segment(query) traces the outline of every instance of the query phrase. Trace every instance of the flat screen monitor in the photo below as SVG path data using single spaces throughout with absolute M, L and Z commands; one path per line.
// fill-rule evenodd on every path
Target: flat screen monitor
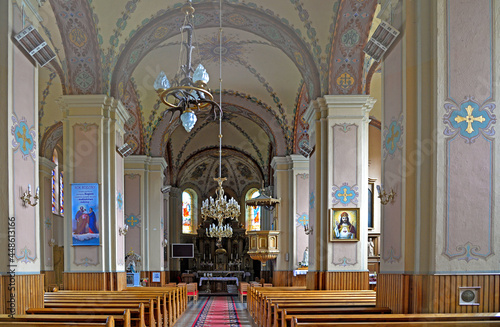
M 194 244 L 190 243 L 173 243 L 172 246 L 172 254 L 171 258 L 193 258 L 194 256 Z

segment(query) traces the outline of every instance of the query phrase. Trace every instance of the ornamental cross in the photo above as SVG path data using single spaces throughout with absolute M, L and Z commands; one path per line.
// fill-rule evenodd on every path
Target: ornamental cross
M 392 125 L 391 130 L 391 135 L 387 142 L 391 145 L 391 150 L 393 150 L 395 145 L 395 141 L 397 137 L 398 138 L 400 134 L 399 135 L 399 130 L 395 132 L 394 130 L 395 126 L 396 125 Z
M 22 139 L 23 141 L 23 152 L 25 152 L 27 151 L 26 144 L 30 144 L 31 146 L 31 142 L 30 138 L 27 137 L 26 134 L 27 131 L 25 126 L 22 126 L 23 131 L 22 135 L 18 130 L 17 137 L 18 139 Z
M 472 124 L 475 120 L 476 121 L 481 123 L 485 121 L 485 119 L 482 115 L 478 117 L 474 117 L 472 114 L 473 110 L 473 108 L 470 104 L 466 109 L 467 113 L 467 116 L 463 117 L 464 116 L 459 116 L 455 117 L 455 122 L 460 123 L 465 121 L 468 125 L 466 131 L 470 134 L 475 130 L 472 128 Z
M 348 201 L 347 197 L 350 197 L 354 195 L 351 193 L 347 193 L 347 189 L 345 187 L 344 189 L 344 193 L 342 194 L 341 195 L 339 191 L 337 194 L 338 197 L 344 197 L 343 202 L 347 202 Z
M 347 87 L 351 85 L 352 83 L 352 77 L 349 75 L 345 73 L 341 75 L 340 80 L 343 87 Z
M 138 222 L 137 218 L 136 220 L 134 216 L 130 216 L 127 220 L 126 222 L 132 227 Z

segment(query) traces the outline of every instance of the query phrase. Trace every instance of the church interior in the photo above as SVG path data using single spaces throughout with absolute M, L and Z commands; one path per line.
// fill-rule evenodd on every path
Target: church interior
M 454 326 L 481 325 L 500 326 L 500 223 L 500 174 L 500 145 L 496 141 L 496 95 L 500 88 L 500 61 L 496 58 L 500 28 L 500 0 L 10 0 L 0 1 L 0 135 L 0 222 L 0 326 L 10 326 L 13 317 L 28 326 L 78 324 L 116 326 L 210 326 L 210 318 L 221 322 L 216 326 L 322 326 L 410 322 L 420 326 L 437 326 L 447 319 Z

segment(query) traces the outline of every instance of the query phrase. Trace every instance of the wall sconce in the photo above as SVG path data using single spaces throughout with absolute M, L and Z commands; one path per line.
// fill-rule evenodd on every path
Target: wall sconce
M 165 247 L 168 245 L 168 241 L 166 238 L 162 240 L 161 244 L 164 248 Z
M 32 185 L 28 184 L 28 190 L 24 192 L 22 196 L 20 197 L 23 202 L 23 206 L 27 207 L 26 206 L 26 204 L 29 204 L 31 206 L 35 206 L 38 204 L 39 194 L 39 187 L 37 187 L 36 194 L 33 198 L 35 202 L 31 202 L 31 196 L 32 198 L 31 190 L 31 186 Z M 21 191 L 22 193 L 22 188 Z
M 48 241 L 48 245 L 51 247 L 52 247 L 54 246 L 56 242 L 54 238 L 52 238 Z
M 122 227 L 119 228 L 119 234 L 123 236 L 125 236 L 127 234 L 129 227 L 126 223 L 125 225 L 122 229 Z
M 304 225 L 304 230 L 306 235 L 309 235 L 313 233 L 313 228 L 310 227 L 309 224 L 305 224 L 307 225 Z
M 383 188 L 382 190 L 380 185 L 377 185 L 377 189 L 382 206 L 383 205 L 385 205 L 389 203 L 390 202 L 392 202 L 397 194 L 391 187 L 391 190 L 389 194 L 388 195 L 384 189 Z

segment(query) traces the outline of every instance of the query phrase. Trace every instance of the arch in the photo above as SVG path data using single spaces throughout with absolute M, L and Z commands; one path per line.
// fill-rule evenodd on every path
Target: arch
M 182 193 L 182 234 L 192 234 L 196 233 L 197 222 L 198 218 L 198 195 L 196 191 L 191 188 L 185 188 Z
M 309 89 L 308 90 L 312 98 L 320 96 L 320 80 L 318 68 L 315 63 L 314 57 L 301 37 L 297 35 L 291 27 L 286 25 L 279 19 L 263 11 L 240 4 L 224 3 L 224 14 L 226 18 L 224 22 L 225 27 L 243 30 L 256 35 L 274 44 L 290 58 L 300 72 Z M 113 70 L 111 82 L 111 94 L 116 98 L 121 98 L 123 94 L 123 89 L 135 68 L 150 51 L 166 40 L 180 33 L 178 26 L 179 14 L 177 10 L 170 10 L 152 19 L 135 33 L 127 43 L 121 53 Z M 204 16 L 218 17 L 218 8 L 211 3 L 199 3 L 195 5 L 196 12 L 203 12 Z M 218 19 L 207 19 L 197 24 L 196 29 L 219 27 Z
M 363 69 L 365 57 L 363 50 L 368 38 L 373 18 L 378 1 L 343 0 L 338 12 L 334 38 L 329 56 L 328 94 L 362 94 L 363 90 Z
M 49 0 L 59 27 L 66 58 L 75 58 L 71 60 L 66 60 L 67 70 L 68 94 L 98 94 L 102 93 L 102 73 L 100 57 L 100 49 L 92 11 L 88 1 L 77 1 Z
M 40 146 L 40 155 L 50 160 L 52 160 L 53 151 L 56 146 L 63 138 L 63 122 L 57 122 L 48 128 L 44 134 L 41 141 Z
M 245 217 L 245 227 L 247 231 L 260 231 L 260 224 L 262 212 L 261 206 L 246 206 Z M 250 188 L 246 193 L 245 197 L 245 201 L 256 197 L 260 195 L 260 191 L 256 188 Z

